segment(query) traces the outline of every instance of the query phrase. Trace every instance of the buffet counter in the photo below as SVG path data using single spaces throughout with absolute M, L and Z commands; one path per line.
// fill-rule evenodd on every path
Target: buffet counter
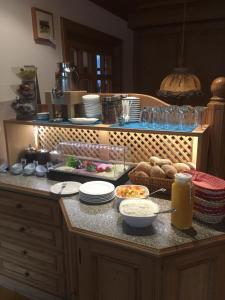
M 0 174 L 0 273 L 0 285 L 12 289 L 16 288 L 18 292 L 32 299 L 69 300 L 115 299 L 128 300 L 134 299 L 145 300 L 153 299 L 158 300 L 193 300 L 206 299 L 221 300 L 225 298 L 225 288 L 223 283 L 225 266 L 225 224 L 210 226 L 194 221 L 192 230 L 186 231 L 180 231 L 172 227 L 170 223 L 170 215 L 165 214 L 159 215 L 151 227 L 144 229 L 131 229 L 122 220 L 120 215 L 113 206 L 112 202 L 100 205 L 87 205 L 80 202 L 77 195 L 69 197 L 62 197 L 59 201 L 49 193 L 50 188 L 55 182 L 47 179 L 21 175 L 15 176 L 7 174 Z M 170 201 L 161 199 L 152 198 L 163 209 L 170 208 Z
M 191 230 L 181 231 L 173 227 L 170 222 L 170 214 L 160 214 L 152 225 L 146 229 L 136 229 L 130 227 L 124 223 L 119 213 L 114 207 L 113 202 L 99 205 L 88 205 L 79 201 L 78 195 L 60 198 L 60 203 L 63 213 L 70 230 L 88 236 L 107 239 L 112 242 L 118 243 L 123 243 L 128 246 L 137 248 L 154 255 L 162 255 L 170 253 L 176 253 L 180 250 L 189 249 L 219 241 L 225 240 L 225 223 L 212 226 L 197 221 L 193 221 L 193 227 Z M 15 192 L 20 192 L 44 196 L 56 201 L 59 200 L 49 192 L 51 186 L 57 182 L 44 178 L 38 178 L 34 176 L 15 176 L 8 174 L 0 174 L 0 189 L 4 189 Z M 158 204 L 161 210 L 165 210 L 170 208 L 170 201 L 157 198 L 152 198 L 154 202 Z

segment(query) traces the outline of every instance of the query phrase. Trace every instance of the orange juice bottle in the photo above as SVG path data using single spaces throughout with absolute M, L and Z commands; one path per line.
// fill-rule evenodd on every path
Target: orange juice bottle
M 177 228 L 182 230 L 191 228 L 192 226 L 193 212 L 193 204 L 192 193 L 191 188 L 192 190 L 192 185 L 191 181 L 192 177 L 190 174 L 178 173 L 175 176 L 175 181 L 172 186 L 171 205 L 172 209 L 173 208 L 177 210 L 171 214 L 171 223 Z

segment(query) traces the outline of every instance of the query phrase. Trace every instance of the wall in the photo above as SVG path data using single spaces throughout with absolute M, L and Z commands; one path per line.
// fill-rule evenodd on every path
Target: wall
M 60 16 L 70 19 L 74 21 L 107 33 L 122 39 L 123 41 L 123 90 L 128 91 L 132 91 L 132 58 L 133 36 L 132 32 L 127 26 L 126 22 L 92 3 L 86 0 L 8 0 L 0 0 L 0 103 L 1 119 L 4 110 L 4 119 L 14 116 L 8 101 L 12 101 L 15 97 L 15 90 L 19 81 L 12 69 L 14 67 L 32 64 L 38 66 L 38 76 L 42 100 L 44 102 L 43 91 L 50 90 L 54 84 L 54 75 L 57 62 L 62 61 L 60 22 Z M 33 39 L 32 27 L 31 10 L 32 5 L 39 8 L 52 12 L 54 14 L 55 30 L 56 49 L 44 45 L 36 44 Z M 0 158 L 5 156 L 5 150 L 3 146 L 0 149 Z M 0 130 L 0 141 L 3 141 L 2 132 L 2 124 Z

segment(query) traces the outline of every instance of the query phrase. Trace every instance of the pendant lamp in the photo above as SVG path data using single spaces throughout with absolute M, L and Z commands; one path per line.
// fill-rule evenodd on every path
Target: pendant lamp
M 201 86 L 200 81 L 197 76 L 189 72 L 188 68 L 184 67 L 184 40 L 185 36 L 186 14 L 186 1 L 184 1 L 183 10 L 182 36 L 180 56 L 178 60 L 178 67 L 174 68 L 173 72 L 165 77 L 161 83 L 160 88 L 161 89 L 157 91 L 157 95 L 162 99 L 168 100 L 170 99 L 179 100 L 196 97 L 202 97 Z

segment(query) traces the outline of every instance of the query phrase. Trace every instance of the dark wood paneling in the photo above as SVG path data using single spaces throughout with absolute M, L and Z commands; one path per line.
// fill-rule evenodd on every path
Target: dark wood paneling
M 167 74 L 171 73 L 177 64 L 179 48 L 180 48 L 181 28 L 179 24 L 159 27 L 149 28 L 135 31 L 134 44 L 134 90 L 140 93 L 145 93 L 155 95 L 160 86 L 161 81 Z M 197 104 L 206 104 L 210 96 L 210 84 L 213 79 L 224 74 L 225 54 L 225 18 L 222 20 L 218 19 L 192 23 L 187 25 L 185 35 L 185 49 L 184 58 L 185 64 L 194 74 L 198 76 L 202 85 L 202 90 L 206 95 L 202 102 Z

